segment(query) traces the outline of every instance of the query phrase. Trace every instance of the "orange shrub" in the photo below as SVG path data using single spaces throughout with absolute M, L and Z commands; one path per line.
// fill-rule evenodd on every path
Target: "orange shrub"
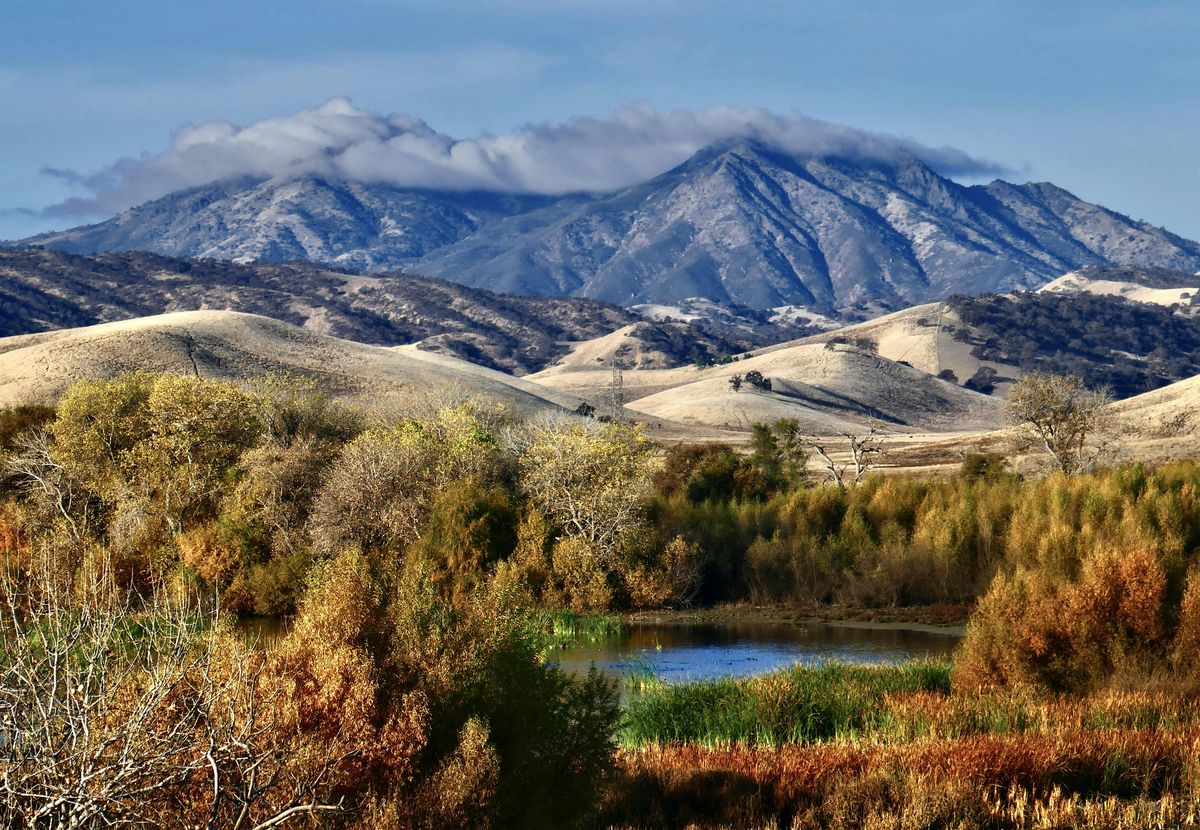
M 1180 604 L 1178 622 L 1172 648 L 1172 658 L 1176 668 L 1182 672 L 1194 674 L 1200 670 L 1200 565 L 1190 571 L 1183 597 Z
M 1147 548 L 1124 551 L 1105 546 L 1085 558 L 1077 577 L 1069 579 L 1036 567 L 998 576 L 977 607 L 956 660 L 955 682 L 965 688 L 1012 683 L 1025 683 L 1056 689 L 1078 688 L 1105 681 L 1119 671 L 1147 671 L 1163 659 L 1166 620 L 1173 616 L 1169 607 L 1166 575 L 1157 556 Z

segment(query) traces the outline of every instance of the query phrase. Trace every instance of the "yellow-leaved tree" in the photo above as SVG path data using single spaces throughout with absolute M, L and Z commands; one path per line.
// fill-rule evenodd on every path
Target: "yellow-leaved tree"
M 646 501 L 658 463 L 656 448 L 646 436 L 641 425 L 564 418 L 536 421 L 514 436 L 520 467 L 520 483 L 526 495 L 557 529 L 559 537 L 552 552 L 552 564 L 572 604 L 581 609 L 604 608 L 613 596 L 603 585 L 629 566 L 629 558 L 647 534 Z

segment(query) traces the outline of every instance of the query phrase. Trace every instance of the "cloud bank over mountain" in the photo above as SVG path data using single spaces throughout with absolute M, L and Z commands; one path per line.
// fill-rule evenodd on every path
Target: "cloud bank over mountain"
M 238 177 L 267 178 L 314 175 L 419 188 L 553 194 L 581 191 L 606 192 L 643 181 L 682 163 L 702 147 L 723 139 L 752 138 L 797 156 L 835 156 L 858 160 L 891 161 L 911 153 L 946 176 L 982 176 L 1006 173 L 1004 166 L 949 147 L 932 148 L 910 139 L 819 121 L 799 113 L 779 115 L 760 108 L 713 107 L 701 110 L 660 110 L 642 102 L 603 116 L 526 125 L 508 134 L 459 139 L 440 133 L 418 118 L 402 114 L 385 115 L 356 107 L 348 98 L 334 98 L 317 108 L 261 120 L 244 127 L 220 120 L 179 128 L 165 152 L 124 158 L 93 174 L 47 168 L 44 172 L 68 181 L 84 193 L 47 209 L 51 215 L 81 217 L 111 214 L 181 189 Z

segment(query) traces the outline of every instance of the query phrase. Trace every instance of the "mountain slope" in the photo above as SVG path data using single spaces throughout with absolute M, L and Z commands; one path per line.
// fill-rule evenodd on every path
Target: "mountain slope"
M 235 310 L 270 316 L 319 332 L 367 343 L 394 345 L 411 343 L 518 374 L 536 370 L 568 350 L 560 343 L 599 336 L 640 319 L 618 308 L 586 299 L 512 297 L 407 275 L 361 276 L 301 263 L 246 265 L 215 261 L 189 261 L 142 253 L 124 253 L 87 257 L 54 251 L 27 249 L 0 253 L 0 336 L 87 325 L 173 311 L 210 308 Z
M 701 379 L 641 398 L 628 404 L 629 409 L 656 417 L 701 425 L 748 429 L 754 421 L 771 421 L 779 417 L 798 417 L 806 430 L 821 434 L 863 430 L 864 424 L 894 431 L 953 431 L 993 429 L 1002 422 L 1000 401 L 938 379 L 919 370 L 853 349 L 812 344 L 792 347 L 750 357 L 735 364 L 703 371 Z M 744 385 L 735 393 L 729 383 L 730 376 L 757 370 L 772 381 L 770 391 L 760 391 Z
M 1181 314 L 1200 314 L 1200 275 L 1177 270 L 1123 266 L 1097 267 L 1093 266 L 1064 275 L 1039 289 L 1040 293 L 1082 293 L 1115 296 L 1132 301 L 1173 307 Z
M 422 349 L 453 355 L 479 364 L 519 374 L 540 370 L 568 351 L 570 343 L 606 335 L 619 327 L 635 326 L 630 342 L 644 357 L 626 365 L 674 366 L 719 358 L 751 348 L 795 338 L 814 330 L 801 323 L 772 323 L 764 313 L 687 321 L 649 321 L 615 306 L 583 298 L 517 297 L 399 273 L 365 276 L 303 263 L 245 265 L 211 260 L 179 260 L 138 251 L 88 257 L 40 249 L 0 251 L 0 336 L 84 325 L 172 311 L 214 308 L 260 314 L 302 325 L 314 331 L 381 345 L 416 344 Z
M 473 286 L 524 294 L 592 297 L 624 305 L 677 302 L 696 296 L 759 309 L 791 305 L 829 311 L 865 305 L 891 310 L 952 295 L 1037 287 L 1064 273 L 1092 264 L 1130 264 L 1200 271 L 1200 245 L 1080 200 L 1048 183 L 1015 185 L 1000 181 L 968 188 L 942 177 L 911 156 L 892 164 L 791 156 L 750 140 L 712 144 L 675 169 L 617 193 L 552 197 L 425 191 L 313 179 L 226 182 L 172 195 L 131 210 L 99 225 L 43 235 L 26 241 L 77 252 L 142 248 L 168 254 L 273 261 L 298 258 L 372 270 L 401 267 Z
M 629 411 L 656 418 L 700 427 L 745 430 L 754 422 L 797 417 L 806 431 L 822 434 L 864 430 L 870 425 L 894 431 L 945 432 L 994 429 L 1002 423 L 1002 401 L 937 378 L 921 370 L 845 344 L 830 344 L 811 338 L 745 355 L 732 363 L 704 368 L 638 369 L 622 372 L 619 391 Z M 566 391 L 604 407 L 613 395 L 613 374 L 604 363 L 593 360 L 594 353 L 608 354 L 616 335 L 581 344 L 558 364 L 528 377 L 540 385 Z M 729 378 L 757 371 L 772 382 L 770 390 L 759 390 L 744 382 L 740 391 L 733 391 Z
M 525 414 L 578 407 L 577 398 L 447 356 L 424 353 L 412 347 L 388 348 L 357 343 L 306 331 L 298 327 L 255 315 L 223 311 L 194 311 L 153 316 L 82 328 L 0 338 L 0 405 L 55 401 L 72 383 L 82 379 L 109 378 L 124 372 L 142 370 L 238 380 L 252 379 L 270 371 L 311 378 L 337 398 L 376 408 L 407 407 L 431 396 L 474 396 L 502 402 Z

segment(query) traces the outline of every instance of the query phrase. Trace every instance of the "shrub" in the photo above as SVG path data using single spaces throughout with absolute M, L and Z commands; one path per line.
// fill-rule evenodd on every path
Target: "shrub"
M 433 501 L 420 538 L 410 548 L 407 555 L 422 557 L 430 564 L 431 571 L 444 585 L 443 590 L 456 595 L 464 595 L 477 585 L 495 564 L 512 553 L 516 542 L 516 517 L 515 510 L 507 491 L 495 484 L 486 484 L 467 479 L 449 484 Z
M 969 480 L 982 479 L 995 479 L 1004 475 L 1007 471 L 1007 458 L 1001 453 L 969 453 L 963 457 L 960 467 L 961 474 Z
M 640 608 L 653 608 L 668 605 L 683 607 L 691 605 L 699 592 L 703 565 L 699 546 L 686 540 L 681 536 L 676 536 L 659 552 L 656 563 L 636 565 L 624 574 L 625 584 L 633 605 Z
M 968 688 L 1001 684 L 1030 684 L 1054 690 L 1079 689 L 1104 682 L 1120 671 L 1144 672 L 1161 658 L 1165 618 L 1166 578 L 1154 554 L 1145 550 L 1122 552 L 1106 548 L 1088 555 L 1075 579 L 1060 579 L 1035 570 L 1019 570 L 1011 576 L 1000 575 L 974 612 L 956 663 L 956 680 Z
M 658 494 L 668 498 L 682 492 L 691 502 L 698 503 L 710 500 L 729 500 L 734 494 L 735 478 L 739 465 L 739 458 L 729 446 L 717 444 L 679 444 L 668 449 L 661 467 L 653 474 L 653 482 Z
M 554 545 L 552 555 L 552 570 L 561 587 L 562 593 L 567 604 L 578 612 L 602 611 L 609 608 L 615 595 L 609 580 L 609 571 L 604 566 L 602 558 L 593 545 L 586 539 L 577 535 L 560 538 Z
M 1194 565 L 1189 574 L 1184 592 L 1179 606 L 1178 621 L 1172 647 L 1172 660 L 1176 670 L 1183 674 L 1200 672 L 1200 566 Z

